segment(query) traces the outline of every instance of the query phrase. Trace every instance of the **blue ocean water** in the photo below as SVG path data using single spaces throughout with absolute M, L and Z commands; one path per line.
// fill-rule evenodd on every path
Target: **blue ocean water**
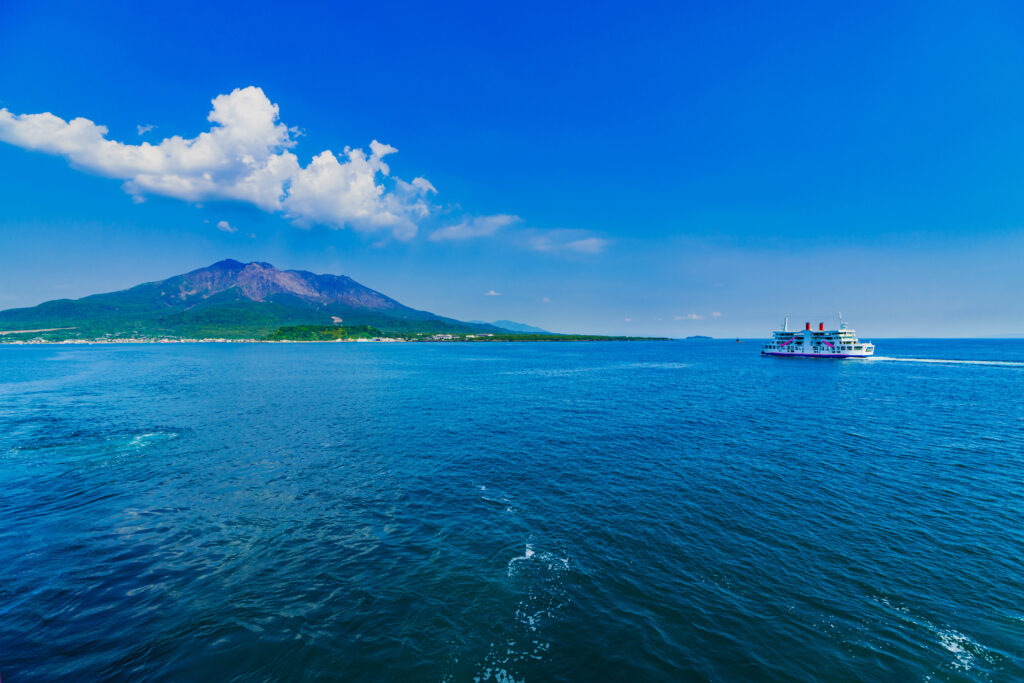
M 1024 678 L 1024 341 L 881 340 L 878 360 L 844 361 L 760 358 L 757 343 L 705 342 L 592 343 L 0 346 L 0 675 L 5 680 L 277 680 L 332 679 L 388 681 L 715 680 L 1007 680 Z

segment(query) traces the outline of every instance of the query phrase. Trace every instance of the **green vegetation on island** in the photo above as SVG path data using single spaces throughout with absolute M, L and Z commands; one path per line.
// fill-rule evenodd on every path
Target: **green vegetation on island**
M 264 338 L 265 341 L 353 341 L 360 340 L 424 342 L 428 341 L 459 342 L 511 342 L 548 341 L 564 342 L 573 341 L 612 341 L 665 340 L 665 338 L 563 334 L 507 333 L 438 333 L 386 334 L 379 329 L 368 325 L 349 326 L 333 325 L 328 326 L 303 325 L 282 327 Z
M 348 326 L 326 326 L 303 325 L 297 326 L 282 327 L 263 339 L 266 341 L 333 341 L 384 338 L 384 333 L 379 329 L 368 325 Z
M 530 341 L 553 341 L 560 342 L 583 341 L 667 341 L 669 338 L 659 337 L 606 336 L 600 335 L 562 334 L 499 334 L 457 335 L 456 341 L 490 342 L 501 341 L 515 341 L 519 342 Z

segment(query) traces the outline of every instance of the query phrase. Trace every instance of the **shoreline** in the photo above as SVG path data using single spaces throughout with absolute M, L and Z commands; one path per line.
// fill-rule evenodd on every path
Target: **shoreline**
M 541 343 L 617 342 L 679 341 L 673 338 L 649 338 L 637 337 L 626 339 L 618 338 L 596 339 L 530 339 L 516 340 L 460 339 L 442 340 L 426 339 L 420 340 L 398 339 L 345 339 L 323 340 L 280 340 L 211 338 L 195 339 L 132 339 L 100 340 L 24 340 L 8 341 L 0 340 L 0 346 L 77 345 L 146 344 L 158 345 L 165 344 L 324 344 L 351 343 L 436 343 L 440 344 L 455 343 Z

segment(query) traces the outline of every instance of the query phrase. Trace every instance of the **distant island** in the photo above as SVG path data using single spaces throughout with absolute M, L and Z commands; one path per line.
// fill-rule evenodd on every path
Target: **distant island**
M 693 335 L 685 338 L 687 340 L 712 340 L 713 337 L 701 335 Z
M 470 321 L 474 324 L 489 325 L 501 328 L 508 331 L 520 333 L 543 334 L 549 335 L 554 333 L 547 330 L 534 326 L 518 322 L 507 320 L 498 320 L 489 323 L 482 321 Z
M 563 341 L 636 340 L 652 338 L 554 334 L 524 324 L 504 321 L 497 323 L 465 322 L 408 307 L 345 276 L 316 274 L 298 270 L 279 270 L 267 262 L 244 263 L 228 259 L 181 275 L 111 293 L 50 301 L 34 307 L 0 311 L 0 343 L 65 342 L 286 341 Z

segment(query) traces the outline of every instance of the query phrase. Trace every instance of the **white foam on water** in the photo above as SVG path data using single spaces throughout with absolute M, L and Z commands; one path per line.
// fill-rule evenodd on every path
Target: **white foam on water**
M 129 447 L 142 447 L 155 438 L 161 435 L 155 431 L 150 433 L 146 433 L 135 436 L 128 444 Z
M 1005 367 L 1024 368 L 1024 362 L 1018 361 L 974 360 L 952 359 L 921 358 L 897 357 L 873 356 L 864 360 L 871 362 L 900 362 L 934 364 L 968 365 Z
M 171 440 L 178 437 L 178 433 L 166 431 L 156 431 L 135 435 L 123 445 L 124 450 L 130 450 L 137 451 L 162 442 Z
M 528 560 L 534 556 L 535 552 L 531 544 L 527 543 L 525 546 L 524 554 L 521 556 L 517 556 L 510 559 L 507 565 L 507 574 L 511 577 L 514 571 L 514 564 L 521 561 Z
M 954 667 L 965 671 L 970 669 L 974 664 L 976 658 L 972 650 L 980 649 L 979 645 L 963 634 L 950 630 L 938 632 L 939 642 L 945 649 L 953 654 L 955 658 Z
M 507 574 L 521 593 L 507 637 L 490 644 L 487 654 L 478 663 L 474 681 L 498 681 L 502 683 L 513 683 L 523 674 L 518 668 L 528 662 L 542 661 L 550 652 L 551 644 L 542 637 L 545 626 L 557 621 L 559 611 L 568 601 L 565 584 L 565 573 L 569 566 L 570 558 L 534 548 L 533 542 L 524 543 L 522 554 L 512 557 L 507 564 Z
M 887 598 L 883 597 L 878 600 L 887 607 L 894 610 L 905 614 L 909 613 L 909 608 L 903 605 L 895 605 L 890 602 Z
M 520 607 L 516 611 L 516 617 L 519 622 L 531 632 L 536 632 L 544 619 L 550 619 L 554 617 L 554 613 L 550 609 L 544 608 L 534 611 L 527 610 L 525 603 L 520 603 Z
M 512 577 L 517 568 L 516 563 L 528 561 L 534 558 L 542 563 L 544 569 L 555 571 L 563 571 L 568 569 L 570 561 L 568 557 L 563 557 L 544 551 L 536 552 L 531 543 L 526 543 L 523 555 L 514 557 L 510 559 L 507 566 L 508 572 L 508 576 Z
M 638 369 L 642 368 L 661 369 L 682 369 L 690 367 L 691 363 L 675 362 L 666 361 L 664 362 L 639 362 L 619 365 L 618 367 L 624 368 L 634 368 Z
M 515 672 L 518 665 L 528 661 L 542 661 L 544 657 L 550 650 L 550 643 L 535 638 L 526 642 L 515 638 L 507 640 L 503 645 L 491 643 L 487 654 L 477 666 L 477 672 L 473 679 L 475 681 L 496 681 L 500 683 L 521 683 L 525 678 L 517 678 Z
M 473 677 L 474 683 L 480 683 L 492 680 L 498 683 L 523 683 L 524 679 L 520 680 L 515 678 L 504 668 L 488 667 L 479 675 Z
M 977 664 L 979 659 L 989 664 L 996 664 L 996 658 L 993 653 L 967 635 L 951 628 L 940 628 L 927 619 L 913 614 L 907 606 L 894 604 L 884 597 L 875 597 L 876 602 L 897 613 L 899 619 L 923 629 L 937 637 L 940 646 L 945 650 L 953 655 L 953 659 L 950 663 L 953 668 L 959 671 L 969 671 Z M 929 675 L 925 680 L 930 680 L 933 675 Z

